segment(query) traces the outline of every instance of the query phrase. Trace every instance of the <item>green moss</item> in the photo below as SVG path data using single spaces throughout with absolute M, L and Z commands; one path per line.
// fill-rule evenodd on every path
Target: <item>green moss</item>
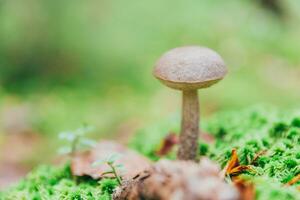
M 273 137 L 282 137 L 284 133 L 288 131 L 289 130 L 289 126 L 287 124 L 280 122 L 276 123 L 275 123 L 270 131 L 270 136 Z
M 71 177 L 70 168 L 68 164 L 61 167 L 41 166 L 36 169 L 29 174 L 21 181 L 16 185 L 5 191 L 0 194 L 0 199 L 11 200 L 25 200 L 29 199 L 36 200 L 60 199 L 77 200 L 110 200 L 113 189 L 117 186 L 116 180 L 112 179 L 104 179 L 100 181 L 93 180 L 86 177 L 78 178 Z
M 202 156 L 207 155 L 207 154 L 209 151 L 209 145 L 205 143 L 202 143 L 202 141 L 199 145 L 199 154 Z
M 292 126 L 299 128 L 300 128 L 300 118 L 298 117 L 296 118 L 294 118 L 291 123 L 291 127 Z
M 116 179 L 103 179 L 100 183 L 100 188 L 102 192 L 102 193 L 111 194 L 112 194 L 114 189 L 118 186 L 118 181 L 117 183 Z
M 217 162 L 223 167 L 225 166 L 231 156 L 231 150 L 236 147 L 241 164 L 252 166 L 253 171 L 247 173 L 255 183 L 257 190 L 257 199 L 262 200 L 297 199 L 300 195 L 296 188 L 299 183 L 292 187 L 283 187 L 283 184 L 287 182 L 300 173 L 300 118 L 297 111 L 292 111 L 280 112 L 275 109 L 268 107 L 254 107 L 236 112 L 229 112 L 219 113 L 207 121 L 202 123 L 201 126 L 205 132 L 212 134 L 215 138 L 214 144 L 208 144 L 202 141 L 199 142 L 199 154 L 208 156 Z M 151 152 L 162 138 L 162 133 L 158 127 L 155 131 L 141 130 L 139 137 L 144 140 L 133 140 L 132 146 L 139 151 L 142 144 L 147 140 L 148 146 L 148 152 Z M 262 152 L 267 152 L 254 160 L 255 156 Z M 156 141 L 150 139 L 156 137 Z M 157 124 L 166 123 L 167 122 L 161 122 Z M 176 123 L 180 124 L 179 119 Z

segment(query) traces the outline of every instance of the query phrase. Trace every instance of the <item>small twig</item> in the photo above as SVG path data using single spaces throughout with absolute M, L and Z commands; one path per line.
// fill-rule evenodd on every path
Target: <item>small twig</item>
M 250 164 L 254 164 L 257 160 L 257 159 L 263 155 L 265 155 L 267 152 L 266 148 L 265 150 L 262 150 L 257 153 L 256 154 Z

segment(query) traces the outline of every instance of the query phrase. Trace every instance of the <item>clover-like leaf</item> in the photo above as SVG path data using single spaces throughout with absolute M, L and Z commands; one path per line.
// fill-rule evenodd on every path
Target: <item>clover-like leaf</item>
M 87 133 L 93 130 L 95 128 L 92 126 L 84 126 L 79 128 L 75 131 L 75 132 L 77 136 L 83 136 Z
M 73 132 L 69 131 L 65 131 L 67 132 L 61 132 L 59 135 L 59 139 L 64 140 L 70 141 L 71 142 L 75 140 L 76 136 Z
M 106 160 L 105 159 L 102 159 L 94 161 L 91 165 L 92 167 L 96 167 L 100 165 L 102 165 L 106 163 Z
M 91 147 L 95 147 L 97 143 L 96 141 L 89 139 L 84 138 L 81 140 L 81 144 L 84 146 Z
M 108 155 L 107 162 L 109 163 L 113 163 L 119 159 L 121 158 L 121 154 L 114 153 L 116 154 L 113 154 L 109 156 Z
M 71 153 L 72 149 L 71 151 L 71 147 L 61 147 L 60 149 L 59 147 L 58 154 L 61 154 L 62 155 Z

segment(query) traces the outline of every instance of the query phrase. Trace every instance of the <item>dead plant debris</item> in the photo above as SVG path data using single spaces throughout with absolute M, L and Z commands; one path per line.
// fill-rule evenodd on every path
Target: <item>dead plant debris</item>
M 174 147 L 174 146 L 178 144 L 179 140 L 178 136 L 174 133 L 170 132 L 172 133 L 170 133 L 162 140 L 161 144 L 158 149 L 156 153 L 157 156 L 162 156 L 166 155 L 170 152 L 171 152 Z
M 150 161 L 146 158 L 132 150 L 130 150 L 122 145 L 112 141 L 101 141 L 93 149 L 81 153 L 77 153 L 72 159 L 71 164 L 71 170 L 73 175 L 78 176 L 89 176 L 95 179 L 100 179 L 104 173 L 106 177 L 107 175 L 105 173 L 111 170 L 109 166 L 104 163 L 101 165 L 94 166 L 93 164 L 97 161 L 105 160 L 109 157 L 113 155 L 118 155 L 119 158 L 115 161 L 115 165 L 122 165 L 123 170 L 118 172 L 122 177 L 126 179 L 131 178 L 137 175 L 137 174 L 150 166 Z
M 239 200 L 239 195 L 237 189 L 230 185 L 225 183 L 219 176 L 220 169 L 217 164 L 212 163 L 208 158 L 203 158 L 200 163 L 200 164 L 188 161 L 172 161 L 163 159 L 156 163 L 150 168 L 132 179 L 124 182 L 123 186 L 117 189 L 114 194 L 114 199 L 118 200 L 131 199 L 129 200 L 147 199 L 168 200 L 172 199 L 181 200 L 230 200 Z
M 240 165 L 240 164 L 237 153 L 236 149 L 233 149 L 231 155 L 231 157 L 228 162 L 223 171 L 223 177 L 230 176 L 234 176 L 238 175 L 247 170 L 249 170 L 252 168 L 248 165 Z

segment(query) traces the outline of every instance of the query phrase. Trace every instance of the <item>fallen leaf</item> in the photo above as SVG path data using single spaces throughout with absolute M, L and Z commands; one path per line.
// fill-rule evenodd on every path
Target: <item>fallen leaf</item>
M 232 151 L 230 160 L 228 162 L 226 169 L 226 174 L 230 174 L 230 173 L 232 170 L 233 169 L 238 166 L 240 165 L 236 149 L 233 149 Z
M 286 186 L 290 186 L 296 184 L 299 180 L 300 182 L 300 174 L 299 174 L 296 176 L 287 183 L 286 182 Z
M 159 156 L 163 156 L 168 154 L 173 148 L 177 143 L 178 145 L 179 140 L 178 136 L 174 133 L 169 133 L 163 140 L 161 143 L 161 144 L 157 152 L 155 153 Z
M 236 187 L 238 190 L 240 194 L 240 200 L 254 200 L 255 198 L 255 187 L 253 183 L 242 178 L 238 177 L 237 177 L 233 179 L 233 182 Z
M 103 173 L 111 171 L 111 168 L 104 162 L 103 164 L 95 166 L 91 165 L 97 161 L 106 160 L 107 158 L 117 154 L 121 156 L 113 163 L 116 165 L 122 165 L 124 169 L 117 172 L 125 179 L 134 177 L 140 172 L 149 167 L 151 163 L 148 159 L 139 154 L 134 151 L 127 148 L 122 145 L 112 141 L 102 141 L 97 144 L 94 148 L 88 151 L 80 153 L 76 153 L 76 155 L 72 158 L 71 165 L 71 170 L 73 175 L 78 176 L 89 176 L 95 179 L 101 178 Z M 104 176 L 108 176 L 107 174 Z
M 215 141 L 215 137 L 211 134 L 206 132 L 201 132 L 199 137 L 201 141 L 203 141 L 209 144 L 211 144 Z
M 233 149 L 231 155 L 231 157 L 227 164 L 223 170 L 221 176 L 221 177 L 225 178 L 224 177 L 229 175 L 230 176 L 235 176 L 239 174 L 244 171 L 251 169 L 251 167 L 247 165 L 240 165 L 240 164 L 237 153 L 236 149 Z
M 250 166 L 249 166 L 242 165 L 238 166 L 232 169 L 229 173 L 229 175 L 233 176 L 236 175 L 237 175 L 244 171 L 252 169 L 250 167 Z
M 7 188 L 16 183 L 30 171 L 30 168 L 19 164 L 14 163 L 0 162 L 0 191 Z

